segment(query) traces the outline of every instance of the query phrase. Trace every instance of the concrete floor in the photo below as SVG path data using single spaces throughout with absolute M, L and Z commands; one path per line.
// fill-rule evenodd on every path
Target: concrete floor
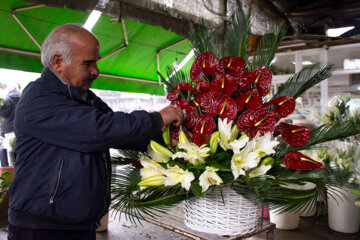
M 122 215 L 120 219 L 118 217 L 110 217 L 108 228 L 108 230 L 97 234 L 97 240 L 184 240 L 193 239 L 155 225 L 144 221 L 142 221 L 142 226 L 132 224 Z M 282 230 L 274 229 L 274 239 L 277 240 L 360 240 L 360 232 L 353 234 L 347 234 L 334 231 L 328 227 L 327 219 L 327 215 L 323 215 L 316 217 L 306 217 L 301 218 L 299 228 L 295 230 Z M 0 240 L 7 240 L 7 222 L 5 218 L 0 221 Z M 266 238 L 264 233 L 246 239 L 250 240 L 261 240 Z M 227 239 L 221 236 L 214 236 L 206 239 Z

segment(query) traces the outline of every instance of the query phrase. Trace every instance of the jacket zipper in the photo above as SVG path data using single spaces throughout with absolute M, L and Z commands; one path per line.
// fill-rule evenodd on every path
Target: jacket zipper
M 102 152 L 103 162 L 104 160 L 105 169 L 106 185 L 106 192 L 104 200 L 104 208 L 103 212 L 105 211 L 107 204 L 106 197 L 108 194 L 109 191 L 108 180 L 109 182 L 108 177 L 109 179 L 108 172 L 108 168 L 106 159 L 106 155 L 105 152 Z M 101 224 L 97 223 L 98 226 L 96 227 L 100 227 L 100 225 Z M 101 219 L 100 217 L 99 221 L 99 223 Z
M 55 187 L 54 193 L 51 195 L 50 199 L 49 204 L 53 204 L 54 202 L 54 198 L 57 192 L 60 181 L 61 174 L 64 160 L 63 159 L 62 157 L 61 160 L 58 173 L 57 181 Z

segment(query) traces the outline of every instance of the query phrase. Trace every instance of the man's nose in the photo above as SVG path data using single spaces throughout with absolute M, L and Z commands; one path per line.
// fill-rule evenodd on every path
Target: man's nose
M 91 70 L 91 75 L 96 75 L 97 77 L 100 73 L 99 70 L 96 63 L 95 65 L 94 63 L 94 65 Z

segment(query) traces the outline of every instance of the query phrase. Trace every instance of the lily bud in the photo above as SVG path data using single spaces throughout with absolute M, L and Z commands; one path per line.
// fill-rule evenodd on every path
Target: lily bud
M 261 164 L 264 165 L 273 165 L 275 161 L 274 158 L 270 157 L 268 157 L 264 159 Z
M 231 133 L 229 141 L 230 142 L 234 141 L 238 136 L 239 132 L 238 128 L 237 128 L 236 124 L 234 124 L 231 130 Z
M 210 139 L 210 148 L 212 153 L 215 154 L 217 150 L 218 144 L 220 133 L 221 132 L 217 131 L 213 133 Z
M 164 185 L 164 184 L 166 177 L 167 176 L 161 175 L 153 175 L 155 176 L 148 177 L 144 179 L 137 184 L 140 186 L 159 186 Z
M 182 143 L 189 143 L 189 141 L 186 135 L 183 131 L 180 131 L 179 136 L 179 142 Z
M 163 130 L 162 135 L 164 142 L 166 146 L 170 145 L 170 126 L 168 125 L 166 125 Z
M 150 144 L 151 148 L 157 153 L 163 155 L 164 155 L 170 158 L 173 156 L 173 153 L 165 147 L 156 142 L 152 140 L 151 139 Z

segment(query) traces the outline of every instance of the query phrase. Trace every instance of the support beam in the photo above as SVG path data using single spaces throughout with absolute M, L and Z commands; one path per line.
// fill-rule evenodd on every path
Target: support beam
M 11 12 L 13 17 L 18 23 L 26 33 L 38 47 L 40 50 L 41 48 L 41 47 L 39 43 L 37 41 L 32 35 L 30 32 L 19 19 L 16 15 L 16 12 L 28 10 L 45 6 L 44 4 L 36 4 L 34 5 L 28 6 L 16 8 L 12 9 Z
M 4 47 L 0 47 L 0 51 L 3 51 L 8 52 L 21 54 L 25 55 L 34 56 L 41 57 L 41 54 L 36 52 L 33 52 L 22 50 L 11 48 Z

